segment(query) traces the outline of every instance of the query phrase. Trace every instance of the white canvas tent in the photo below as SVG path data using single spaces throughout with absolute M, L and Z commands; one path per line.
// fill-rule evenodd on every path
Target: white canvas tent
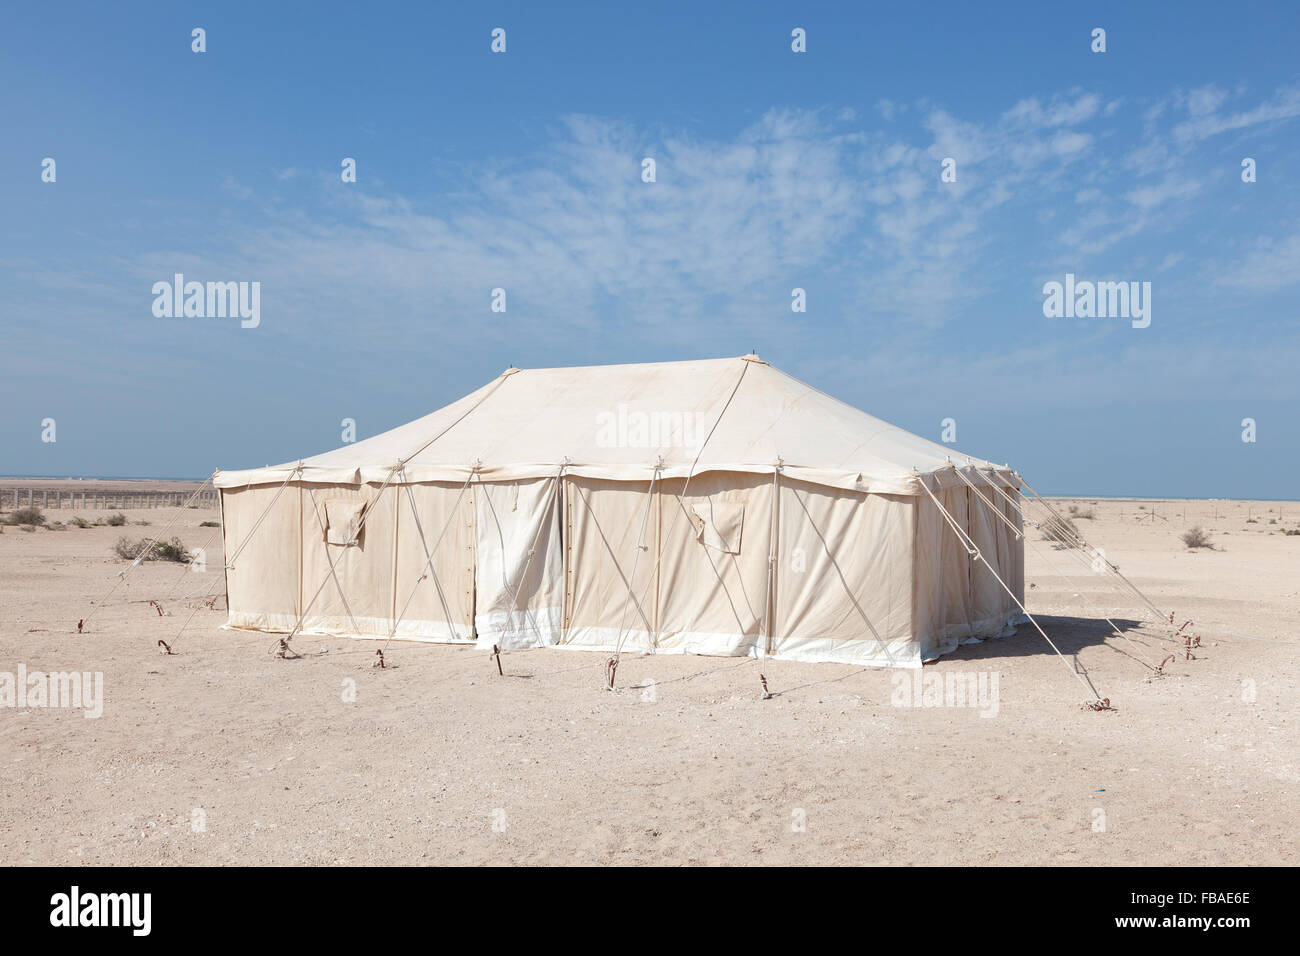
M 731 359 L 652 364 L 506 371 L 491 383 L 441 410 L 372 438 L 294 463 L 245 471 L 220 471 L 230 627 L 267 631 L 539 647 L 754 656 L 914 667 L 969 640 L 1006 634 L 1022 618 L 1024 565 L 1018 476 L 1008 468 L 959 454 L 845 405 L 750 355 Z

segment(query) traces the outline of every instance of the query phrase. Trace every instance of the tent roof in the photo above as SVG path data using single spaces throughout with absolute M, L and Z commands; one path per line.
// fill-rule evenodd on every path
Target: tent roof
M 658 466 L 661 479 L 712 471 L 771 473 L 779 461 L 786 476 L 838 488 L 893 494 L 919 494 L 922 475 L 932 489 L 957 485 L 950 457 L 973 482 L 1019 485 L 1014 473 L 907 432 L 822 393 L 752 355 L 734 358 L 666 363 L 535 369 L 509 369 L 490 383 L 446 407 L 379 435 L 297 462 L 259 469 L 216 473 L 217 488 L 283 482 L 301 466 L 300 480 L 311 482 L 384 482 L 400 461 L 392 482 L 465 481 L 475 472 L 485 481 L 554 476 L 563 465 L 566 474 L 646 482 Z

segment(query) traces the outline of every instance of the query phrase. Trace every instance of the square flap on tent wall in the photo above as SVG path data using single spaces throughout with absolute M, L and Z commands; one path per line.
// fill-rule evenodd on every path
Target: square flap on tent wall
M 358 543 L 358 536 L 361 529 L 361 518 L 365 505 L 364 501 L 338 499 L 324 501 L 326 532 L 326 542 L 333 545 L 348 546 Z
M 696 539 L 707 547 L 724 553 L 739 554 L 740 550 L 745 506 L 743 502 L 709 498 L 691 505 L 696 532 Z

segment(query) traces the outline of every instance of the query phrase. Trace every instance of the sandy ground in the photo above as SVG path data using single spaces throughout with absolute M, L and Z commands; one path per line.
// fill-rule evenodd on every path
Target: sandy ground
M 839 665 L 690 657 L 624 657 L 613 694 L 602 689 L 604 655 L 551 650 L 509 654 L 500 678 L 490 657 L 471 648 L 392 643 L 384 671 L 370 667 L 374 643 L 302 637 L 300 660 L 276 660 L 267 635 L 219 630 L 225 615 L 202 600 L 221 591 L 219 545 L 204 510 L 126 512 L 139 526 L 31 531 L 6 526 L 0 536 L 0 670 L 102 671 L 105 684 L 102 718 L 56 708 L 0 708 L 0 859 L 9 864 L 760 863 L 829 864 L 1293 864 L 1300 803 L 1297 667 L 1300 657 L 1300 543 L 1297 503 L 1068 501 L 1097 515 L 1077 524 L 1161 608 L 1193 620 L 1205 646 L 1152 674 L 1170 648 L 1159 627 L 1138 627 L 1142 611 L 1036 533 L 1028 535 L 1028 603 L 1069 660 L 1068 667 L 1027 624 L 1014 637 L 964 647 L 921 673 L 999 675 L 996 716 L 968 708 L 891 706 L 894 672 Z M 210 572 L 187 574 L 177 564 L 145 563 L 101 605 L 125 563 L 110 553 L 118 536 L 160 532 L 172 516 L 187 547 L 207 546 Z M 1118 709 L 1090 713 L 1072 667 L 1079 666 Z M 1187 551 L 1177 536 L 1195 522 L 1211 530 L 1217 550 Z M 1103 612 L 1125 631 L 1125 640 L 1110 633 Z M 158 639 L 174 642 L 175 656 L 158 653 Z M 775 695 L 761 700 L 760 671 Z

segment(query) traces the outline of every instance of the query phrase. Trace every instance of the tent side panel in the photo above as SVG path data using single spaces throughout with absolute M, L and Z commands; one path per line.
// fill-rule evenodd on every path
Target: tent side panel
M 913 500 L 910 496 L 880 495 L 834 489 L 783 478 L 780 487 L 776 609 L 772 645 L 777 658 L 913 667 L 921 665 L 921 651 L 913 636 Z
M 473 641 L 473 606 L 474 564 L 473 543 L 474 513 L 471 489 L 455 483 L 410 484 L 398 488 L 397 538 L 395 568 L 396 580 L 397 638 L 432 642 L 469 643 Z
M 916 630 L 926 661 L 950 652 L 960 644 L 1013 633 L 1011 626 L 1022 617 L 1018 607 L 983 562 L 973 561 L 953 529 L 928 497 L 916 499 L 917 514 L 915 584 L 917 593 Z M 936 495 L 958 526 L 966 531 L 1006 584 L 1023 600 L 1024 544 L 990 508 L 991 503 L 1017 527 L 1021 525 L 1012 508 L 993 490 L 981 489 L 989 504 L 979 499 L 968 487 L 947 489 Z
M 312 607 L 303 622 L 303 631 L 365 637 L 387 637 L 390 630 L 394 590 L 393 567 L 397 512 L 392 503 L 401 488 L 391 484 L 382 490 L 378 482 L 359 486 L 347 484 L 304 484 L 303 491 L 302 575 L 304 600 Z M 349 507 L 355 516 L 366 504 L 370 506 L 356 543 L 342 543 L 346 538 L 346 518 Z
M 562 553 L 560 480 L 556 477 L 505 482 L 474 482 L 473 495 L 476 564 L 474 577 L 475 599 L 474 618 L 479 646 L 489 649 L 495 644 L 506 650 L 557 644 L 562 632 L 565 590 Z
M 1005 530 L 1009 541 L 1010 562 L 1007 568 L 1007 574 L 1004 578 L 1011 587 L 1021 605 L 1025 603 L 1025 548 L 1023 519 L 1019 509 L 999 495 L 998 498 L 1003 507 L 1003 512 L 1020 533 L 1020 537 L 1016 538 L 1009 529 Z M 1015 614 L 1017 622 L 1024 617 L 1023 612 L 1013 603 L 1011 613 Z M 1019 493 L 1014 489 L 1006 489 L 1014 501 Z
M 660 596 L 656 648 L 660 652 L 736 656 L 758 656 L 763 646 L 762 628 L 767 587 L 773 488 L 772 475 L 732 472 L 708 472 L 686 479 L 661 480 L 656 490 L 662 510 L 658 591 Z
M 971 578 L 972 590 L 972 614 L 976 629 L 976 636 L 986 636 L 989 631 L 995 633 L 1004 627 L 1012 600 L 1006 591 L 998 582 L 998 577 L 1010 585 L 1004 570 L 1010 560 L 1006 537 L 1009 531 L 987 502 L 983 500 L 971 489 L 965 488 L 968 521 L 967 531 L 986 560 L 973 562 Z M 981 492 L 985 498 L 994 492 Z
M 301 610 L 298 552 L 300 517 L 297 488 L 264 485 L 222 490 L 223 546 L 226 563 L 244 546 L 226 575 L 229 626 L 269 631 L 291 631 Z M 265 519 L 256 524 L 265 511 Z M 208 574 L 217 571 L 209 566 Z
M 617 648 L 621 633 L 624 650 L 645 651 L 652 647 L 656 616 L 655 562 L 658 551 L 659 494 L 650 495 L 650 481 L 642 483 L 567 477 L 564 490 L 568 530 L 566 545 L 569 602 L 566 612 L 568 624 L 561 644 L 576 648 L 611 650 Z

